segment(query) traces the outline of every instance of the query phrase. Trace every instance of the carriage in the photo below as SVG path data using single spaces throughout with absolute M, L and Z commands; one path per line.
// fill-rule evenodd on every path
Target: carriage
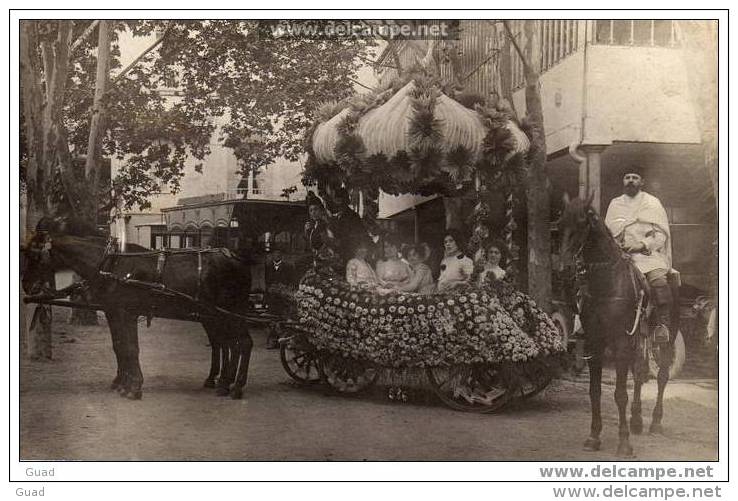
M 350 287 L 338 277 L 316 274 L 305 276 L 294 298 L 296 320 L 287 323 L 281 350 L 283 367 L 294 380 L 308 384 L 323 382 L 340 393 L 356 393 L 370 388 L 381 371 L 414 370 L 424 374 L 433 392 L 448 406 L 465 411 L 490 412 L 503 408 L 508 402 L 538 393 L 551 380 L 551 358 L 564 350 L 561 338 L 550 318 L 510 285 L 488 289 L 469 286 L 466 290 L 432 295 L 393 293 L 386 296 Z M 494 228 L 503 229 L 506 248 L 514 254 L 513 193 L 524 183 L 525 157 L 531 142 L 504 103 L 457 99 L 426 67 L 418 66 L 370 93 L 323 106 L 307 136 L 304 184 L 313 184 L 328 202 L 341 190 L 350 190 L 357 210 L 368 228 L 376 225 L 380 193 L 392 195 L 436 195 L 444 202 L 445 228 L 470 228 L 472 254 L 489 240 Z M 494 215 L 489 204 L 491 193 L 506 202 Z
M 504 282 L 493 282 L 482 287 L 469 286 L 451 293 L 428 294 L 389 292 L 381 294 L 361 287 L 351 286 L 339 278 L 309 271 L 291 298 L 294 306 L 292 319 L 281 324 L 280 358 L 287 375 L 302 385 L 325 384 L 337 393 L 352 394 L 367 391 L 376 383 L 381 373 L 412 372 L 425 377 L 426 385 L 446 405 L 456 410 L 484 413 L 499 411 L 513 401 L 531 397 L 547 387 L 560 364 L 564 348 L 560 334 L 551 320 L 529 298 Z
M 336 188 L 348 188 L 359 201 L 362 219 L 369 227 L 376 219 L 379 191 L 389 194 L 436 194 L 446 205 L 446 227 L 474 226 L 472 239 L 479 247 L 491 231 L 485 192 L 498 191 L 512 204 L 512 190 L 522 182 L 529 140 L 503 103 L 462 103 L 447 94 L 433 75 L 421 68 L 400 77 L 383 90 L 324 107 L 308 136 L 304 181 L 329 199 Z M 309 292 L 318 286 L 307 276 L 298 292 L 297 315 L 284 324 L 289 332 L 283 345 L 284 364 L 293 378 L 309 382 L 319 378 L 340 391 L 355 392 L 369 387 L 380 368 L 405 367 L 426 372 L 430 385 L 443 401 L 457 409 L 487 411 L 496 410 L 515 397 L 535 394 L 549 382 L 544 356 L 559 351 L 547 318 L 543 322 L 547 346 L 541 348 L 530 333 L 525 333 L 502 305 L 502 298 L 484 291 L 468 290 L 469 303 L 489 301 L 469 308 L 454 303 L 456 296 L 421 298 L 405 295 L 385 299 L 360 291 L 345 290 L 346 284 L 335 278 L 327 289 L 360 298 L 364 315 L 370 317 L 368 328 L 381 324 L 380 334 L 366 346 L 358 335 L 345 337 L 346 346 L 321 336 L 330 331 L 311 322 L 321 314 L 343 308 L 344 301 L 331 293 L 332 305 L 309 301 Z M 106 253 L 101 242 L 85 257 L 95 263 L 89 267 L 87 282 L 100 284 L 97 310 L 125 310 L 118 291 L 125 291 L 140 308 L 123 312 L 129 316 L 170 316 L 201 321 L 213 343 L 221 339 L 228 350 L 247 362 L 253 344 L 245 329 L 248 324 L 271 322 L 265 316 L 248 311 L 243 304 L 230 304 L 234 297 L 245 299 L 247 294 L 228 294 L 221 282 L 236 276 L 228 271 L 209 273 L 203 259 L 211 251 L 201 250 L 181 260 L 190 262 L 188 271 L 171 272 L 167 250 L 140 256 L 128 272 L 102 276 L 98 264 Z M 118 364 L 134 376 L 128 377 L 134 397 L 140 395 L 141 381 L 135 328 L 122 329 L 124 342 L 113 346 L 125 350 Z M 382 310 L 382 300 L 407 301 L 427 310 L 406 316 L 409 325 L 387 312 L 383 321 L 371 310 Z M 229 358 L 224 385 L 237 383 L 230 393 L 239 399 L 249 363 L 234 362 Z M 52 248 L 58 256 L 66 252 L 73 261 L 81 243 L 56 237 Z M 363 331 L 360 318 L 355 326 L 339 312 L 323 321 Z M 475 204 L 474 221 L 465 224 L 460 206 Z M 505 243 L 511 246 L 514 220 L 505 224 Z M 412 354 L 410 339 L 417 339 L 425 351 Z M 232 256 L 219 256 L 220 262 L 239 269 Z M 481 319 L 492 315 L 507 325 L 501 326 Z M 217 368 L 215 350 L 210 375 Z M 402 309 L 406 306 L 387 305 L 385 309 Z M 422 339 L 421 331 L 431 332 L 429 339 Z M 374 353 L 382 347 L 384 358 Z M 168 285 L 184 280 L 180 287 Z M 241 282 L 234 290 L 245 290 Z M 147 295 L 136 294 L 143 287 Z

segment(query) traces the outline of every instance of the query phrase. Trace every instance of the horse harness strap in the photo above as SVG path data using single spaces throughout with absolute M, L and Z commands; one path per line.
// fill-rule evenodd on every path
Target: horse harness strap
M 589 270 L 594 270 L 604 268 L 612 268 L 619 260 L 624 260 L 627 266 L 631 283 L 633 287 L 634 297 L 636 300 L 634 325 L 631 330 L 626 332 L 630 337 L 637 331 L 644 308 L 643 304 L 645 296 L 644 287 L 638 287 L 639 281 L 636 275 L 633 262 L 628 254 L 622 252 L 619 257 L 608 261 L 585 263 L 585 268 Z M 583 260 L 583 253 L 586 242 L 591 232 L 591 224 L 587 224 L 587 233 L 579 249 L 575 254 L 575 260 Z M 599 303 L 613 303 L 631 301 L 631 298 L 620 296 L 616 296 L 595 300 Z M 593 296 L 587 292 L 582 295 L 592 301 Z
M 168 253 L 166 250 L 158 251 L 157 263 L 155 275 L 155 282 L 163 285 L 163 274 L 167 259 Z M 197 251 L 197 285 L 195 299 L 199 299 L 202 281 L 203 260 L 202 253 L 208 251 L 201 249 Z

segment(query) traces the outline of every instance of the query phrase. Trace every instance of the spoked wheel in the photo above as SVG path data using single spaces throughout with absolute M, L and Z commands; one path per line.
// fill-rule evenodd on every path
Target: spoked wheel
M 533 397 L 548 386 L 552 380 L 551 372 L 546 364 L 539 360 L 535 360 L 521 366 L 519 373 L 521 378 L 516 395 L 523 399 L 527 399 Z
M 468 412 L 491 413 L 499 410 L 509 402 L 513 393 L 510 389 L 506 378 L 498 367 L 491 365 L 458 365 L 450 367 L 428 367 L 426 373 L 431 386 L 438 397 L 448 406 L 454 409 Z
M 297 382 L 305 384 L 312 384 L 320 382 L 321 376 L 319 365 L 318 353 L 312 346 L 295 336 L 285 340 L 280 343 L 280 359 L 283 367 L 289 376 Z
M 323 378 L 333 389 L 341 393 L 358 393 L 370 387 L 376 381 L 379 371 L 374 365 L 368 362 L 344 357 L 336 354 L 324 354 L 321 358 L 321 362 L 319 366 L 322 372 Z

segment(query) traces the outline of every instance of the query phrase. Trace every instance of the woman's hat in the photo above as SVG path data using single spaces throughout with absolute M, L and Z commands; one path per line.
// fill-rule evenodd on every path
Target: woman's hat
M 318 206 L 325 211 L 325 207 L 321 199 L 312 191 L 307 191 L 306 202 L 307 207 L 314 206 Z

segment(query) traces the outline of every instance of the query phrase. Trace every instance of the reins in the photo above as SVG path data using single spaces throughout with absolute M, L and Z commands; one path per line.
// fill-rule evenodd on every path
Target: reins
M 584 258 L 584 250 L 591 236 L 593 225 L 601 223 L 593 210 L 587 210 L 587 224 L 586 233 L 582 239 L 582 243 L 574 256 L 575 264 L 583 263 L 583 267 L 586 272 L 593 271 L 605 268 L 610 268 L 614 274 L 617 264 L 624 263 L 627 269 L 634 294 L 636 305 L 635 320 L 632 329 L 626 332 L 631 337 L 638 329 L 642 313 L 645 294 L 644 289 L 638 285 L 638 281 L 632 260 L 629 255 L 620 249 L 619 246 L 615 249 L 616 244 L 609 233 L 607 235 L 610 239 L 609 243 L 617 253 L 613 258 L 605 261 L 587 262 Z M 618 302 L 631 301 L 631 299 L 623 296 L 613 296 L 605 299 L 600 299 L 600 302 Z M 585 297 L 593 298 L 591 294 L 584 292 Z

